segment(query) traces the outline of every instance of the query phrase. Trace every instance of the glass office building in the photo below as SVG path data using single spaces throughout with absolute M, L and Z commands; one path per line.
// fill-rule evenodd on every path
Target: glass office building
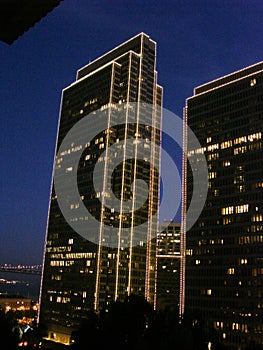
M 184 116 L 185 120 L 200 141 L 201 149 L 192 151 L 197 153 L 201 151 L 205 153 L 208 170 L 208 195 L 202 212 L 194 226 L 186 233 L 186 255 L 185 312 L 201 319 L 204 323 L 213 343 L 222 343 L 234 350 L 242 350 L 249 346 L 263 345 L 263 306 L 262 302 L 263 266 L 263 104 L 263 61 L 208 83 L 194 89 L 194 95 L 187 99 Z M 193 185 L 192 171 L 188 168 L 185 189 L 185 211 L 190 202 Z
M 85 144 L 78 165 L 77 174 L 79 197 L 91 215 L 99 222 L 99 231 L 90 233 L 91 238 L 95 235 L 100 237 L 99 243 L 87 239 L 74 230 L 73 225 L 65 219 L 59 205 L 53 175 L 48 218 L 40 299 L 39 323 L 47 328 L 47 338 L 62 343 L 69 344 L 72 331 L 78 327 L 83 317 L 90 311 L 99 311 L 106 308 L 110 302 L 117 300 L 123 301 L 126 296 L 132 293 L 144 296 L 150 303 L 154 303 L 155 281 L 157 220 L 149 221 L 147 229 L 139 227 L 145 222 L 158 211 L 159 189 L 159 175 L 157 170 L 160 159 L 159 148 L 152 145 L 160 145 L 160 137 L 162 89 L 157 83 L 156 60 L 156 44 L 147 34 L 141 33 L 100 57 L 79 70 L 75 82 L 63 90 L 62 95 L 54 167 L 54 175 L 62 163 L 67 161 L 68 155 L 78 151 L 81 147 L 75 139 L 66 152 L 59 152 L 62 142 L 71 129 L 85 116 L 94 114 L 94 125 L 96 126 L 96 112 L 104 113 L 108 121 L 118 112 L 126 108 L 125 117 L 121 122 L 98 132 L 96 136 Z M 147 182 L 149 189 L 148 198 L 142 207 L 129 213 L 105 205 L 110 196 L 106 191 L 95 192 L 92 176 L 96 162 L 103 162 L 102 180 L 111 176 L 112 190 L 121 203 L 133 199 L 134 190 L 133 185 L 138 177 Z M 110 146 L 120 143 L 125 150 L 129 138 L 136 140 L 134 144 L 143 139 L 145 143 L 149 142 L 148 158 L 136 159 L 126 159 L 117 166 L 112 174 L 107 173 L 111 160 L 105 153 Z M 80 203 L 68 203 L 72 213 L 70 221 L 75 222 L 81 221 L 85 225 L 89 237 L 89 220 L 76 214 Z M 110 228 L 117 229 L 119 239 L 116 247 L 108 244 Z M 136 108 L 125 107 L 127 102 L 140 103 Z M 152 105 L 153 110 L 143 109 L 143 105 Z M 65 171 L 72 171 L 70 164 Z
M 181 227 L 180 223 L 174 222 L 170 222 L 168 226 L 167 223 L 160 223 L 160 228 L 157 237 L 157 267 L 156 290 L 156 307 L 157 311 L 162 310 L 170 310 L 178 315 L 179 307 L 180 265 L 181 260 L 180 249 L 180 239 Z

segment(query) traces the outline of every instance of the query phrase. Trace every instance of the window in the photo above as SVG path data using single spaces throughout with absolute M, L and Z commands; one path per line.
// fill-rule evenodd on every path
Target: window
M 231 165 L 230 161 L 226 160 L 227 161 L 223 161 L 223 166 L 226 167 L 230 166 Z
M 240 264 L 243 265 L 247 264 L 248 261 L 247 258 L 241 258 L 239 261 Z
M 263 221 L 263 215 L 261 214 L 256 214 L 258 215 L 254 215 L 252 218 L 252 222 L 259 222 Z
M 256 85 L 257 81 L 255 78 L 253 79 L 251 79 L 250 82 L 250 86 L 252 87 Z
M 244 213 L 249 211 L 249 205 L 247 204 L 243 204 L 245 205 L 240 205 L 235 207 L 235 213 Z
M 228 148 L 232 146 L 232 140 L 230 140 L 222 142 L 220 146 L 221 146 L 221 150 L 222 149 Z
M 234 206 L 228 206 L 230 207 L 226 207 L 221 209 L 221 213 L 222 215 L 226 215 L 233 214 L 234 212 Z
M 238 147 L 234 149 L 234 155 L 242 154 L 246 152 L 247 151 L 247 147 L 245 146 L 241 146 L 243 147 Z
M 212 179 L 217 177 L 217 173 L 215 172 L 209 172 L 209 179 Z

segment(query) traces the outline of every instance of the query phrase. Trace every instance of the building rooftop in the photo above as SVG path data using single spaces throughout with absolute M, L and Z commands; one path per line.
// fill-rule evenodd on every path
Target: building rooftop
M 156 44 L 148 35 L 143 32 L 141 32 L 123 43 L 94 60 L 85 66 L 79 69 L 77 73 L 77 80 L 82 78 L 93 71 L 111 62 L 116 59 L 124 53 L 126 53 L 130 51 L 134 51 L 134 49 L 137 45 L 138 50 L 138 54 L 140 50 L 140 44 L 143 37 L 147 38 L 151 42 L 155 45 Z
M 6 44 L 10 45 L 38 22 L 56 7 L 64 0 L 3 0 L 1 1 L 0 30 L 0 37 L 1 41 L 6 43 Z
M 194 89 L 194 95 L 197 95 L 215 89 L 224 85 L 235 81 L 241 79 L 254 73 L 256 73 L 262 70 L 263 70 L 263 61 L 250 66 L 232 73 L 209 82 L 199 86 Z

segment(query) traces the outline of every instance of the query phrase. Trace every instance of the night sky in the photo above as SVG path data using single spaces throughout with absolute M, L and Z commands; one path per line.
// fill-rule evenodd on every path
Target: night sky
M 157 42 L 157 61 L 158 81 L 164 88 L 164 107 L 170 110 L 181 117 L 186 98 L 192 95 L 194 87 L 263 60 L 263 2 L 259 0 L 159 1 L 110 1 L 64 0 L 61 4 L 11 45 L 0 42 L 1 58 L 1 224 L 0 264 L 7 263 L 36 264 L 42 262 L 52 170 L 61 95 L 61 91 L 75 80 L 76 70 L 139 33 L 144 32 Z M 174 154 L 174 158 L 180 168 L 181 158 Z

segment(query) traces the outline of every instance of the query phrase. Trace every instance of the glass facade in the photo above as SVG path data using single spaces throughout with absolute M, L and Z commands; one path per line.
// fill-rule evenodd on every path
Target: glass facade
M 165 229 L 162 229 L 162 223 L 160 223 L 160 231 L 157 236 L 157 268 L 156 291 L 156 300 L 157 310 L 173 310 L 177 315 L 179 308 L 179 289 L 180 263 L 181 259 L 180 252 L 180 235 L 181 227 L 180 223 L 172 222 L 168 225 L 164 223 Z
M 140 224 L 147 221 L 158 209 L 159 187 L 159 176 L 154 166 L 159 163 L 160 153 L 154 146 L 150 150 L 151 159 L 127 159 L 115 168 L 112 177 L 112 190 L 121 202 L 133 198 L 133 185 L 135 178 L 143 178 L 149 186 L 149 196 L 144 205 L 137 211 L 126 214 L 104 206 L 108 194 L 96 192 L 93 186 L 93 173 L 95 165 L 104 151 L 111 145 L 126 142 L 127 138 L 136 138 L 153 141 L 160 146 L 160 136 L 161 112 L 151 113 L 141 110 L 128 112 L 122 123 L 101 131 L 85 145 L 78 165 L 77 176 L 80 197 L 85 206 L 96 220 L 102 224 L 99 232 L 92 233 L 101 237 L 101 244 L 96 244 L 80 236 L 65 219 L 59 207 L 53 181 L 50 202 L 45 247 L 44 266 L 41 285 L 39 322 L 47 328 L 47 338 L 69 345 L 71 332 L 78 327 L 83 317 L 91 310 L 98 312 L 116 299 L 121 301 L 131 293 L 143 295 L 150 303 L 154 303 L 155 281 L 156 249 L 157 221 L 148 226 L 147 232 L 140 230 Z M 76 82 L 63 90 L 62 95 L 54 171 L 67 159 L 67 153 L 74 152 L 81 147 L 76 141 L 67 152 L 58 154 L 59 147 L 72 127 L 85 116 L 99 110 L 109 120 L 114 117 L 115 111 L 127 102 L 138 102 L 158 106 L 162 106 L 162 89 L 157 83 L 156 60 L 156 43 L 143 33 L 141 33 L 77 71 Z M 105 225 L 109 227 L 119 228 L 120 241 L 118 247 L 110 247 L 106 244 L 110 238 L 107 230 L 102 229 Z M 85 218 L 73 214 L 79 203 L 71 203 L 72 220 L 85 222 Z M 108 172 L 109 159 L 106 155 L 103 159 L 104 165 L 103 178 L 110 176 Z M 143 124 L 139 122 L 143 114 Z M 94 113 L 94 124 L 96 124 L 96 117 Z M 89 225 L 87 220 L 87 232 Z M 131 228 L 127 232 L 126 227 Z M 68 171 L 72 170 L 69 165 Z
M 209 333 L 216 329 L 217 341 L 222 342 L 234 350 L 244 349 L 252 343 L 263 344 L 263 306 L 262 302 L 263 262 L 262 252 L 263 242 L 263 63 L 261 62 L 196 88 L 193 96 L 187 99 L 184 118 L 199 140 L 207 161 L 209 180 L 208 194 L 202 213 L 193 227 L 186 233 L 186 257 L 185 312 L 200 318 L 205 322 Z M 187 175 L 185 212 L 190 202 L 193 184 L 192 172 L 188 166 Z

